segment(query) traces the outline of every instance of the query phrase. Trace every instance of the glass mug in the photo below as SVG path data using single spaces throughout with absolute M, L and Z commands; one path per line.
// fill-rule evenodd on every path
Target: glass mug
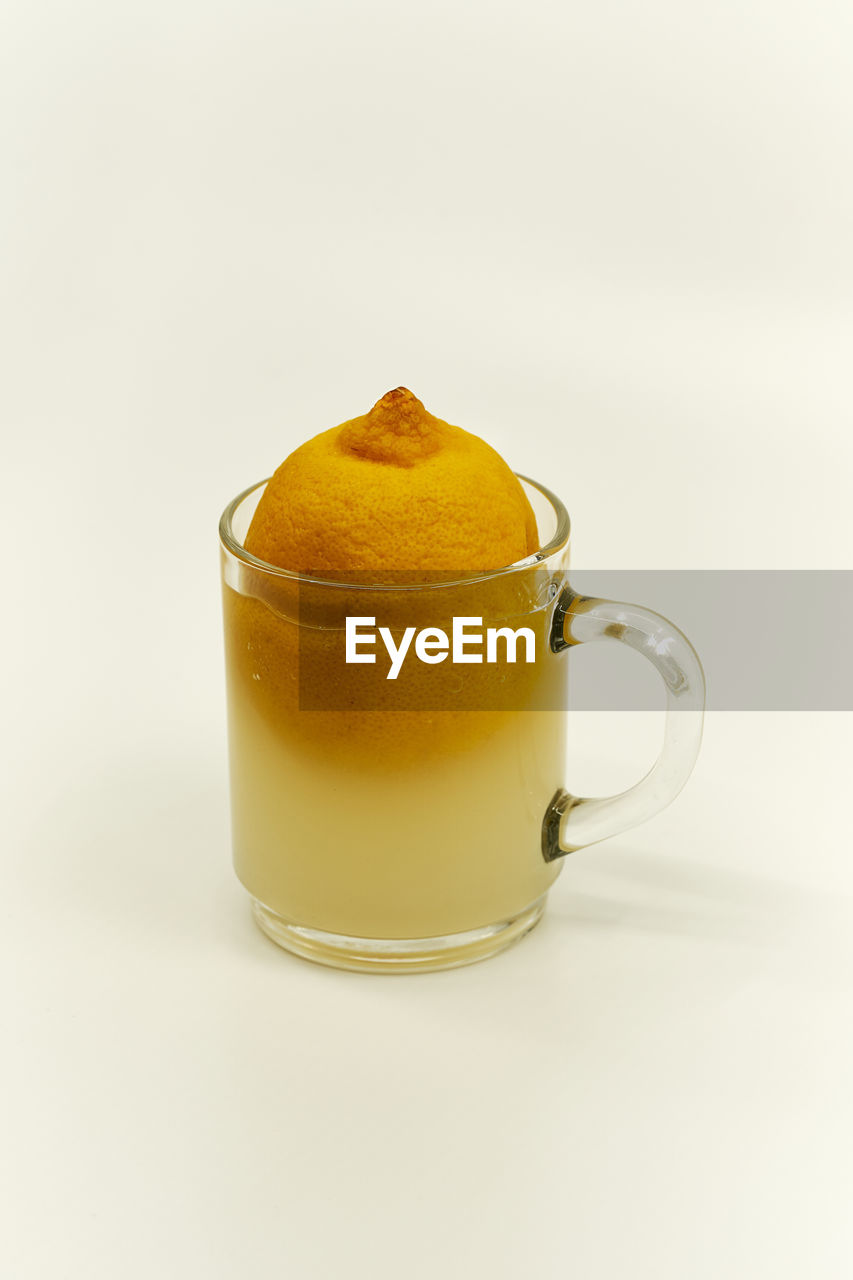
M 684 634 L 661 616 L 641 607 L 577 595 L 567 581 L 570 521 L 561 501 L 539 483 L 519 477 L 537 518 L 541 552 L 491 574 L 443 575 L 442 581 L 390 583 L 326 580 L 288 572 L 253 557 L 242 545 L 266 480 L 233 499 L 220 522 L 234 864 L 260 927 L 275 943 L 305 958 L 339 968 L 393 973 L 454 967 L 488 957 L 521 937 L 536 925 L 565 854 L 644 822 L 675 798 L 692 770 L 701 742 L 705 687 L 701 662 Z M 617 796 L 593 799 L 574 796 L 564 789 L 568 649 L 601 639 L 627 644 L 651 660 L 666 686 L 665 741 L 655 766 L 640 782 Z M 346 618 L 368 618 L 397 636 L 407 627 L 440 627 L 449 636 L 453 618 L 482 621 L 482 629 L 523 626 L 535 636 L 535 661 L 516 660 L 490 665 L 407 661 L 397 680 L 389 680 L 377 645 L 375 665 L 345 663 Z

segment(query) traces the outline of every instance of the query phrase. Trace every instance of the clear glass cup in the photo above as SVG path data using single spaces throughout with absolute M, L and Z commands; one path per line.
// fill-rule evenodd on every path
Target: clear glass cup
M 305 958 L 347 969 L 398 973 L 452 967 L 491 956 L 528 932 L 539 919 L 564 854 L 634 826 L 669 804 L 687 780 L 700 746 L 705 680 L 698 657 L 681 631 L 651 610 L 578 595 L 568 584 L 570 521 L 562 502 L 543 486 L 519 476 L 538 520 L 540 553 L 488 575 L 444 575 L 443 581 L 387 583 L 321 580 L 272 567 L 248 553 L 242 544 L 266 481 L 234 498 L 220 521 L 234 863 L 261 929 L 282 947 Z M 664 747 L 655 766 L 642 781 L 619 796 L 586 800 L 564 790 L 568 661 L 564 652 L 574 645 L 598 640 L 626 643 L 650 659 L 665 682 L 667 701 Z M 350 665 L 344 661 L 346 617 L 372 617 L 397 637 L 407 627 L 452 629 L 452 618 L 482 618 L 482 628 L 525 627 L 535 635 L 535 661 L 473 665 L 409 663 L 396 682 L 380 666 Z

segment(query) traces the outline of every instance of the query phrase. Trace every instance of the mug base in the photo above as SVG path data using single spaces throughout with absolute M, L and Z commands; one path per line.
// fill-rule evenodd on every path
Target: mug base
M 502 921 L 472 930 L 448 935 L 410 939 L 385 939 L 354 937 L 301 926 L 281 916 L 254 898 L 250 900 L 254 917 L 262 932 L 280 947 L 304 959 L 330 967 L 354 971 L 393 974 L 434 971 L 468 965 L 490 957 L 507 948 L 533 929 L 544 913 L 545 894 L 522 911 Z

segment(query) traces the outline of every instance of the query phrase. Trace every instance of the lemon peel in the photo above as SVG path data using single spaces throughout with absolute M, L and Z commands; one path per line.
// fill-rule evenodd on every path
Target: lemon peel
M 432 415 L 409 389 L 400 386 L 384 395 L 369 412 L 311 438 L 287 457 L 269 481 L 244 542 L 247 550 L 264 561 L 294 572 L 317 575 L 352 570 L 375 575 L 375 580 L 401 582 L 410 571 L 413 581 L 423 581 L 431 571 L 486 572 L 515 563 L 539 549 L 535 516 L 519 481 L 498 453 L 479 437 Z

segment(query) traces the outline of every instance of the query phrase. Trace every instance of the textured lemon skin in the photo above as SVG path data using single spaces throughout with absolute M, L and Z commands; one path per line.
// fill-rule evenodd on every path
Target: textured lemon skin
M 411 581 L 422 581 L 432 572 L 488 572 L 522 560 L 539 548 L 535 517 L 519 481 L 497 452 L 480 438 L 430 415 L 410 391 L 399 387 L 382 398 L 369 413 L 321 433 L 295 450 L 280 466 L 265 488 L 246 538 L 246 550 L 266 562 L 291 571 L 319 575 L 352 571 L 372 573 L 376 581 L 400 581 L 411 570 Z
M 362 591 L 325 587 L 246 568 L 242 596 L 226 589 L 225 616 L 230 670 L 258 712 L 284 737 L 346 770 L 405 769 L 433 757 L 461 752 L 495 733 L 538 693 L 542 677 L 535 667 L 425 666 L 412 658 L 398 682 L 386 682 L 383 666 L 346 664 L 343 625 L 344 615 L 371 615 L 396 627 L 438 625 L 449 631 L 453 615 L 483 616 L 485 625 L 534 625 L 540 647 L 546 643 L 543 615 L 527 597 L 539 587 L 533 568 L 521 583 L 514 575 L 399 597 L 389 619 L 384 596 L 363 589 L 366 584 L 417 584 L 490 572 L 528 558 L 539 546 L 535 515 L 518 480 L 497 452 L 476 436 L 430 415 L 410 391 L 400 387 L 383 397 L 369 413 L 319 434 L 292 452 L 267 484 L 244 542 L 247 550 L 264 562 L 289 571 L 362 586 Z

